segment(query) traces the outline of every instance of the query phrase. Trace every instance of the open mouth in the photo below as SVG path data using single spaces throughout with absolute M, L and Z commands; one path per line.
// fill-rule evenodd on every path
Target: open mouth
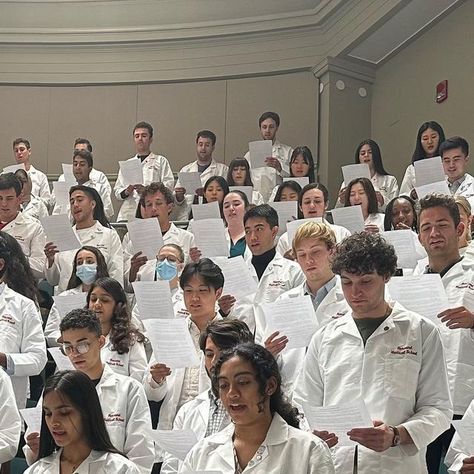
M 231 414 L 235 413 L 236 414 L 242 413 L 246 408 L 246 406 L 241 404 L 230 404 L 229 406 L 229 410 Z

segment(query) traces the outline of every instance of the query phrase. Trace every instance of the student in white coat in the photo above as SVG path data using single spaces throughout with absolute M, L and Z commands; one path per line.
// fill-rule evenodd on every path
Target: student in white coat
M 230 162 L 226 180 L 230 188 L 236 186 L 241 187 L 248 186 L 252 187 L 252 192 L 248 196 L 248 200 L 255 205 L 259 205 L 264 203 L 263 197 L 259 191 L 255 189 L 252 180 L 250 167 L 248 161 L 244 158 L 235 158 Z
M 200 440 L 220 431 L 230 423 L 230 418 L 221 401 L 215 395 L 211 388 L 199 394 L 195 399 L 184 404 L 177 413 L 173 425 L 173 430 L 191 429 Z M 200 334 L 199 345 L 203 354 L 207 374 L 211 378 L 211 371 L 222 351 L 232 348 L 240 343 L 253 342 L 254 338 L 248 327 L 244 322 L 236 320 L 218 320 L 210 323 Z M 168 474 L 177 473 L 182 462 L 169 453 L 165 453 L 161 470 L 161 474 Z
M 151 424 L 150 411 L 142 385 L 130 377 L 118 374 L 101 361 L 101 350 L 105 343 L 105 339 L 101 332 L 100 321 L 94 313 L 86 309 L 79 309 L 69 312 L 61 322 L 61 336 L 63 352 L 69 357 L 75 369 L 84 373 L 89 377 L 95 386 L 101 405 L 106 428 L 113 446 L 123 453 L 133 462 L 137 465 L 141 474 L 150 474 L 154 460 L 154 446 L 151 437 Z M 32 432 L 26 438 L 25 457 L 30 465 L 38 457 L 39 441 L 39 433 Z
M 196 142 L 196 148 L 197 160 L 182 167 L 180 172 L 199 172 L 202 185 L 202 187 L 211 176 L 219 176 L 226 177 L 228 170 L 227 165 L 215 161 L 212 155 L 214 151 L 216 142 L 216 135 L 211 131 L 207 130 L 203 130 L 197 133 Z M 172 211 L 171 218 L 176 221 L 188 220 L 189 207 L 192 203 L 193 199 L 193 195 L 189 194 L 186 195 L 186 190 L 181 184 L 178 178 L 174 190 L 176 199 L 174 207 Z M 202 195 L 203 188 L 196 190 L 198 195 Z
M 18 242 L 27 258 L 34 275 L 38 279 L 44 277 L 44 272 L 45 258 L 42 249 L 45 243 L 46 237 L 42 226 L 36 219 L 29 217 L 20 212 L 21 192 L 21 184 L 18 178 L 12 173 L 0 174 L 0 229 L 15 238 Z
M 15 396 L 10 379 L 4 370 L 0 370 L 0 468 L 3 463 L 6 463 L 15 457 L 19 445 L 21 428 L 21 419 L 16 405 Z
M 134 127 L 133 136 L 137 153 L 132 159 L 138 159 L 141 161 L 143 174 L 143 183 L 126 184 L 120 170 L 114 188 L 114 192 L 117 199 L 123 202 L 121 208 L 117 217 L 117 221 L 128 221 L 134 216 L 143 187 L 153 182 L 161 182 L 170 189 L 174 189 L 174 176 L 170 165 L 168 161 L 164 156 L 155 154 L 151 152 L 150 147 L 153 140 L 153 128 L 148 122 L 140 122 Z
M 37 289 L 34 277 L 18 242 L 12 236 L 0 231 L 0 370 L 5 370 L 11 378 L 17 405 L 19 409 L 25 408 L 29 384 L 29 377 L 37 375 L 42 371 L 47 361 L 45 340 L 42 329 L 42 321 L 36 301 L 36 295 Z
M 134 463 L 129 460 L 113 445 L 105 426 L 104 419 L 97 393 L 91 380 L 84 374 L 78 371 L 63 371 L 55 374 L 47 380 L 43 394 L 41 436 L 40 434 L 38 460 L 29 468 L 25 472 L 29 474 L 58 473 L 91 474 L 119 473 L 124 474 L 128 473 L 139 474 L 140 470 Z
M 14 173 L 22 185 L 20 205 L 20 209 L 23 215 L 39 220 L 49 215 L 48 209 L 43 200 L 35 196 L 31 193 L 32 187 L 31 179 L 26 171 L 22 169 L 18 169 Z
M 276 301 L 308 295 L 311 297 L 318 326 L 322 327 L 333 320 L 342 316 L 348 312 L 349 308 L 343 294 L 339 277 L 332 272 L 331 266 L 331 259 L 336 246 L 336 237 L 329 224 L 314 222 L 307 222 L 299 227 L 293 240 L 293 253 L 305 276 L 305 282 L 279 296 Z M 286 335 L 275 332 L 266 339 L 265 346 L 277 359 L 282 377 L 284 391 L 289 397 L 293 385 L 301 369 L 307 349 L 303 348 L 288 349 L 282 353 L 288 342 Z
M 259 118 L 258 123 L 262 140 L 272 140 L 272 156 L 266 158 L 266 167 L 260 168 L 252 169 L 252 177 L 255 187 L 262 195 L 265 202 L 268 202 L 270 196 L 273 189 L 282 182 L 282 177 L 289 176 L 289 163 L 293 148 L 278 141 L 276 135 L 280 125 L 280 118 L 277 113 L 268 111 L 262 114 Z M 250 155 L 248 151 L 244 157 L 249 161 Z
M 102 253 L 106 261 L 108 270 L 110 276 L 120 282 L 123 282 L 123 253 L 120 239 L 116 231 L 110 225 L 104 213 L 102 201 L 96 190 L 90 187 L 77 185 L 72 187 L 69 192 L 71 209 L 75 224 L 73 228 L 81 244 L 97 247 Z M 56 294 L 60 293 L 66 289 L 71 273 L 74 261 L 75 250 L 59 252 L 54 242 L 47 242 L 44 251 L 46 258 L 46 264 L 45 275 L 48 282 L 53 286 L 57 285 Z
M 356 462 L 359 474 L 426 473 L 425 447 L 448 427 L 452 413 L 442 341 L 436 326 L 430 321 L 405 309 L 396 302 L 392 308 L 385 299 L 385 285 L 396 269 L 397 258 L 393 247 L 378 235 L 362 232 L 345 239 L 336 249 L 332 265 L 333 272 L 340 275 L 344 296 L 351 309 L 349 313 L 321 328 L 312 338 L 302 370 L 295 384 L 293 400 L 299 406 L 326 406 L 342 404 L 360 397 L 364 400 L 373 423 L 373 428 L 353 428 L 348 432 L 349 438 L 357 443 L 355 447 L 337 447 L 338 439 L 332 432 L 320 431 L 314 432 L 335 448 L 335 466 L 338 473 L 352 473 Z
M 188 453 L 180 472 L 192 470 L 216 471 L 222 474 L 231 474 L 249 472 L 274 474 L 281 473 L 304 474 L 330 474 L 335 472 L 330 451 L 321 440 L 309 433 L 299 429 L 299 421 L 298 411 L 285 401 L 281 388 L 281 379 L 276 362 L 270 352 L 258 345 L 251 343 L 245 343 L 223 352 L 217 361 L 212 375 L 213 387 L 233 421 L 224 430 L 202 440 Z
M 450 308 L 439 315 L 440 323 L 439 328 L 445 349 L 450 387 L 455 419 L 461 419 L 473 398 L 474 388 L 474 306 L 472 302 L 474 295 L 474 270 L 472 262 L 466 261 L 459 254 L 458 241 L 464 230 L 464 225 L 461 221 L 458 208 L 453 197 L 436 194 L 426 196 L 419 201 L 420 210 L 418 218 L 419 226 L 419 238 L 428 255 L 427 273 L 438 273 L 446 290 Z M 427 452 L 427 461 L 430 474 L 439 470 L 440 458 L 448 448 L 455 430 L 451 427 L 430 445 Z
M 49 207 L 51 202 L 51 193 L 47 176 L 41 171 L 35 168 L 30 162 L 31 150 L 30 142 L 24 138 L 18 138 L 13 141 L 13 152 L 17 164 L 23 164 L 31 179 L 32 183 L 32 194 L 42 199 L 47 207 Z
M 181 247 L 186 257 L 189 253 L 190 248 L 194 247 L 194 237 L 192 233 L 178 227 L 173 224 L 170 220 L 170 214 L 172 210 L 174 201 L 172 192 L 162 183 L 155 182 L 144 187 L 140 201 L 140 206 L 142 218 L 154 218 L 158 219 L 164 244 L 172 243 Z M 131 283 L 135 281 L 140 270 L 147 262 L 147 257 L 140 252 L 134 253 L 133 249 L 133 245 L 127 232 L 122 243 L 124 251 L 124 270 L 125 288 L 127 292 L 132 292 Z M 160 246 L 157 239 L 157 254 Z

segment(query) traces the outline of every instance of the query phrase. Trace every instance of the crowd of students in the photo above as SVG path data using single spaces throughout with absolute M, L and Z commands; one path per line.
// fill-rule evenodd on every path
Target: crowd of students
M 129 160 L 140 160 L 144 180 L 133 185 L 121 168 L 113 190 L 104 174 L 95 169 L 90 141 L 78 138 L 73 145 L 72 176 L 67 166 L 51 194 L 46 176 L 31 164 L 31 146 L 26 138 L 15 139 L 12 145 L 18 168 L 0 173 L 0 462 L 4 474 L 12 457 L 25 456 L 29 473 L 155 472 L 286 473 L 438 473 L 443 460 L 451 472 L 474 472 L 474 452 L 469 434 L 474 431 L 474 246 L 470 243 L 474 178 L 467 173 L 470 149 L 465 138 L 447 138 L 437 122 L 425 122 L 418 131 L 414 153 L 399 191 L 397 179 L 386 172 L 378 144 L 368 138 L 356 148 L 354 164 L 367 164 L 370 175 L 342 183 L 334 207 L 360 206 L 365 230 L 356 233 L 332 222 L 329 191 L 317 178 L 317 162 L 307 146 L 292 148 L 277 141 L 280 116 L 266 111 L 258 121 L 262 140 L 271 140 L 272 152 L 262 167 L 252 168 L 252 153 L 233 160 L 228 167 L 212 158 L 217 136 L 205 129 L 196 135 L 196 160 L 182 168 L 180 173 L 199 173 L 201 186 L 191 193 L 175 178 L 167 158 L 152 153 L 153 127 L 142 121 L 132 130 L 137 154 Z M 390 279 L 408 279 L 415 287 L 426 274 L 434 275 L 447 300 L 435 315 L 416 313 L 389 293 Z M 198 206 L 217 202 L 227 244 L 225 254 L 211 255 L 197 245 Z M 121 203 L 117 221 L 155 219 L 160 230 L 151 259 L 128 232 L 121 240 L 108 219 L 114 215 L 111 192 Z M 188 344 L 194 360 L 176 367 L 156 345 L 150 317 L 164 324 L 183 320 L 185 337 L 170 342 L 178 351 Z M 418 196 L 414 162 L 440 156 L 449 193 Z M 57 349 L 70 367 L 46 378 L 37 401 L 41 422 L 34 430 L 24 412 L 34 375 L 44 374 L 49 348 L 60 370 Z M 66 214 L 81 247 L 66 251 L 48 237 L 41 222 L 50 214 Z M 368 413 L 370 426 L 351 425 L 342 433 L 335 429 L 354 401 Z M 390 244 L 393 231 L 409 232 L 416 258 L 411 266 L 401 265 L 403 249 Z M 222 257 L 244 264 L 237 273 L 253 283 L 252 292 L 228 292 L 232 275 Z M 274 326 L 278 306 L 288 308 L 286 316 L 306 328 L 290 335 Z M 273 203 L 295 201 L 297 226 L 290 233 Z M 186 431 L 194 432 L 195 440 L 184 453 L 161 441 Z M 167 290 L 146 306 L 139 285 L 155 282 Z M 61 203 L 58 194 L 65 182 L 69 200 Z M 47 290 L 54 292 L 54 302 L 48 301 Z M 334 421 L 323 410 L 334 409 Z

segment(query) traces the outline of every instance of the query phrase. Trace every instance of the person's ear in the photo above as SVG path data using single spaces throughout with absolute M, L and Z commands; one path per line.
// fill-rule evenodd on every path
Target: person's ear
M 462 236 L 465 230 L 465 224 L 463 222 L 459 222 L 459 223 L 456 229 L 457 236 L 460 237 Z
M 273 376 L 269 378 L 269 379 L 267 382 L 265 391 L 266 395 L 270 397 L 277 391 L 278 385 L 276 378 Z
M 220 288 L 215 291 L 216 297 L 218 299 L 222 296 L 223 288 Z
M 99 336 L 99 348 L 102 349 L 105 345 L 106 339 L 104 335 L 100 335 L 102 336 Z
M 272 235 L 273 239 L 275 239 L 278 233 L 279 227 L 280 226 L 276 226 L 272 228 Z

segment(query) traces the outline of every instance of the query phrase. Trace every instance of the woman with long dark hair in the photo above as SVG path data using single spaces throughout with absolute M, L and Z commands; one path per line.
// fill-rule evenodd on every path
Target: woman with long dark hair
M 255 189 L 251 177 L 251 172 L 250 167 L 248 161 L 244 158 L 234 158 L 229 165 L 227 177 L 227 182 L 229 187 L 240 186 L 250 186 L 253 188 L 252 193 L 251 203 L 255 205 L 259 205 L 265 203 L 262 195 L 259 191 Z
M 55 374 L 47 380 L 43 394 L 43 406 L 38 459 L 32 466 L 25 471 L 27 474 L 97 472 L 111 472 L 121 474 L 131 473 L 140 474 L 138 467 L 130 461 L 112 445 L 104 421 L 104 417 L 96 390 L 92 382 L 87 375 L 79 371 L 63 371 Z
M 200 441 L 187 456 L 183 465 L 183 470 L 204 470 L 217 471 L 223 474 L 234 474 L 255 467 L 255 472 L 277 472 L 297 474 L 327 474 L 335 472 L 328 446 L 309 432 L 299 430 L 299 417 L 298 410 L 290 405 L 284 398 L 281 388 L 281 378 L 277 363 L 271 353 L 261 346 L 253 343 L 244 343 L 222 353 L 217 362 L 212 373 L 213 388 L 232 419 L 232 423 L 222 431 Z

